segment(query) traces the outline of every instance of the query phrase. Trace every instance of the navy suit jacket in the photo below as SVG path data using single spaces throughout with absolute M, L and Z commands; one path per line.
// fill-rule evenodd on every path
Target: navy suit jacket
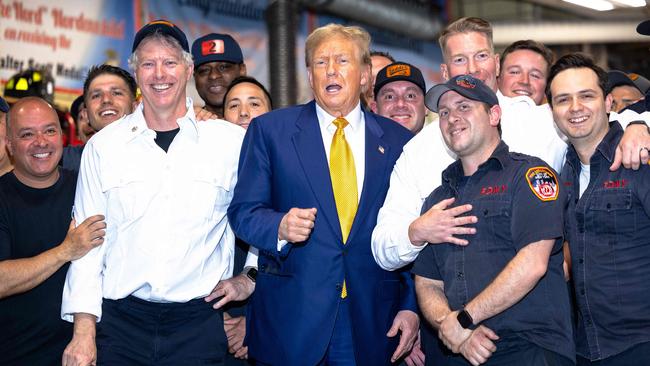
M 251 358 L 272 365 L 316 365 L 325 354 L 333 329 L 340 301 L 341 287 L 344 277 L 347 287 L 357 365 L 388 365 L 398 342 L 398 337 L 389 339 L 386 335 L 397 312 L 405 309 L 417 311 L 412 279 L 408 272 L 392 272 L 381 269 L 376 263 L 371 252 L 371 234 L 388 189 L 391 171 L 405 144 L 412 136 L 410 132 L 393 121 L 365 111 L 365 177 L 357 212 L 347 244 L 343 244 L 327 161 L 313 100 L 307 104 L 274 111 L 254 119 L 249 127 L 241 151 L 238 182 L 227 214 L 237 236 L 260 250 L 256 288 L 248 307 L 246 340 Z M 283 216 L 293 207 L 302 208 L 317 207 L 315 225 L 309 239 L 302 243 L 289 243 L 278 253 L 277 246 L 279 224 Z

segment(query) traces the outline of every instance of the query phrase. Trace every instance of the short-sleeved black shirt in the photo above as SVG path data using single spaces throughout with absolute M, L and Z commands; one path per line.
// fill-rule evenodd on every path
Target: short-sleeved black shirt
M 70 222 L 76 184 L 76 174 L 60 168 L 61 176 L 53 186 L 43 189 L 35 189 L 22 184 L 11 171 L 0 178 L 0 261 L 5 260 L 33 257 L 60 244 L 65 238 Z M 67 263 L 45 281 L 29 291 L 0 299 L 0 365 L 60 365 L 63 350 L 72 337 L 72 325 L 62 320 L 60 315 L 63 286 L 68 267 Z
M 413 272 L 420 276 L 443 281 L 445 293 L 452 310 L 459 310 L 485 289 L 523 247 L 531 243 L 547 239 L 556 239 L 549 262 L 547 273 L 523 299 L 501 313 L 482 322 L 502 338 L 519 337 L 573 360 L 575 356 L 569 300 L 563 273 L 563 260 L 562 243 L 565 196 L 558 183 L 556 173 L 538 158 L 509 152 L 506 144 L 501 142 L 487 161 L 481 165 L 473 175 L 465 178 L 460 160 L 452 164 L 443 172 L 441 186 L 434 190 L 425 202 L 421 212 L 425 212 L 434 204 L 444 199 L 455 197 L 455 205 L 471 204 L 473 208 L 469 214 L 477 216 L 476 234 L 465 236 L 469 243 L 466 247 L 449 244 L 428 245 L 419 255 L 414 265 Z M 498 352 L 508 348 L 506 344 L 497 344 Z

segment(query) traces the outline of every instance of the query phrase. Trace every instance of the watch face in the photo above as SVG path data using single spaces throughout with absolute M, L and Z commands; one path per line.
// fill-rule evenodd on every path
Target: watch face
M 457 318 L 458 321 L 461 326 L 466 329 L 472 326 L 473 322 L 473 320 L 469 314 L 466 310 L 462 310 L 462 311 L 458 313 Z
M 250 268 L 247 272 L 246 274 L 248 278 L 250 278 L 254 283 L 256 280 L 257 274 L 258 272 L 256 268 Z

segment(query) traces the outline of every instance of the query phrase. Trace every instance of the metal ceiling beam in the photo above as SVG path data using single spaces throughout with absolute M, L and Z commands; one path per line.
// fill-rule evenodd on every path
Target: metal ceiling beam
M 408 36 L 413 38 L 425 40 L 436 40 L 438 35 L 442 28 L 442 24 L 437 17 L 431 15 L 426 4 L 419 5 L 409 1 L 383 0 L 299 0 L 302 5 L 319 12 L 327 12 L 344 18 L 353 20 Z

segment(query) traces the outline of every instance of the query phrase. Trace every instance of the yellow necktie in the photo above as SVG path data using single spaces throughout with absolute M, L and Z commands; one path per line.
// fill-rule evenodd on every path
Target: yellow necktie
M 348 121 L 343 118 L 338 118 L 333 121 L 337 128 L 332 140 L 330 152 L 330 172 L 334 196 L 342 234 L 343 243 L 346 243 L 357 211 L 358 199 L 356 171 L 352 151 L 345 138 L 344 129 L 348 124 Z M 344 280 L 341 296 L 343 298 L 347 297 L 347 291 L 345 282 Z

